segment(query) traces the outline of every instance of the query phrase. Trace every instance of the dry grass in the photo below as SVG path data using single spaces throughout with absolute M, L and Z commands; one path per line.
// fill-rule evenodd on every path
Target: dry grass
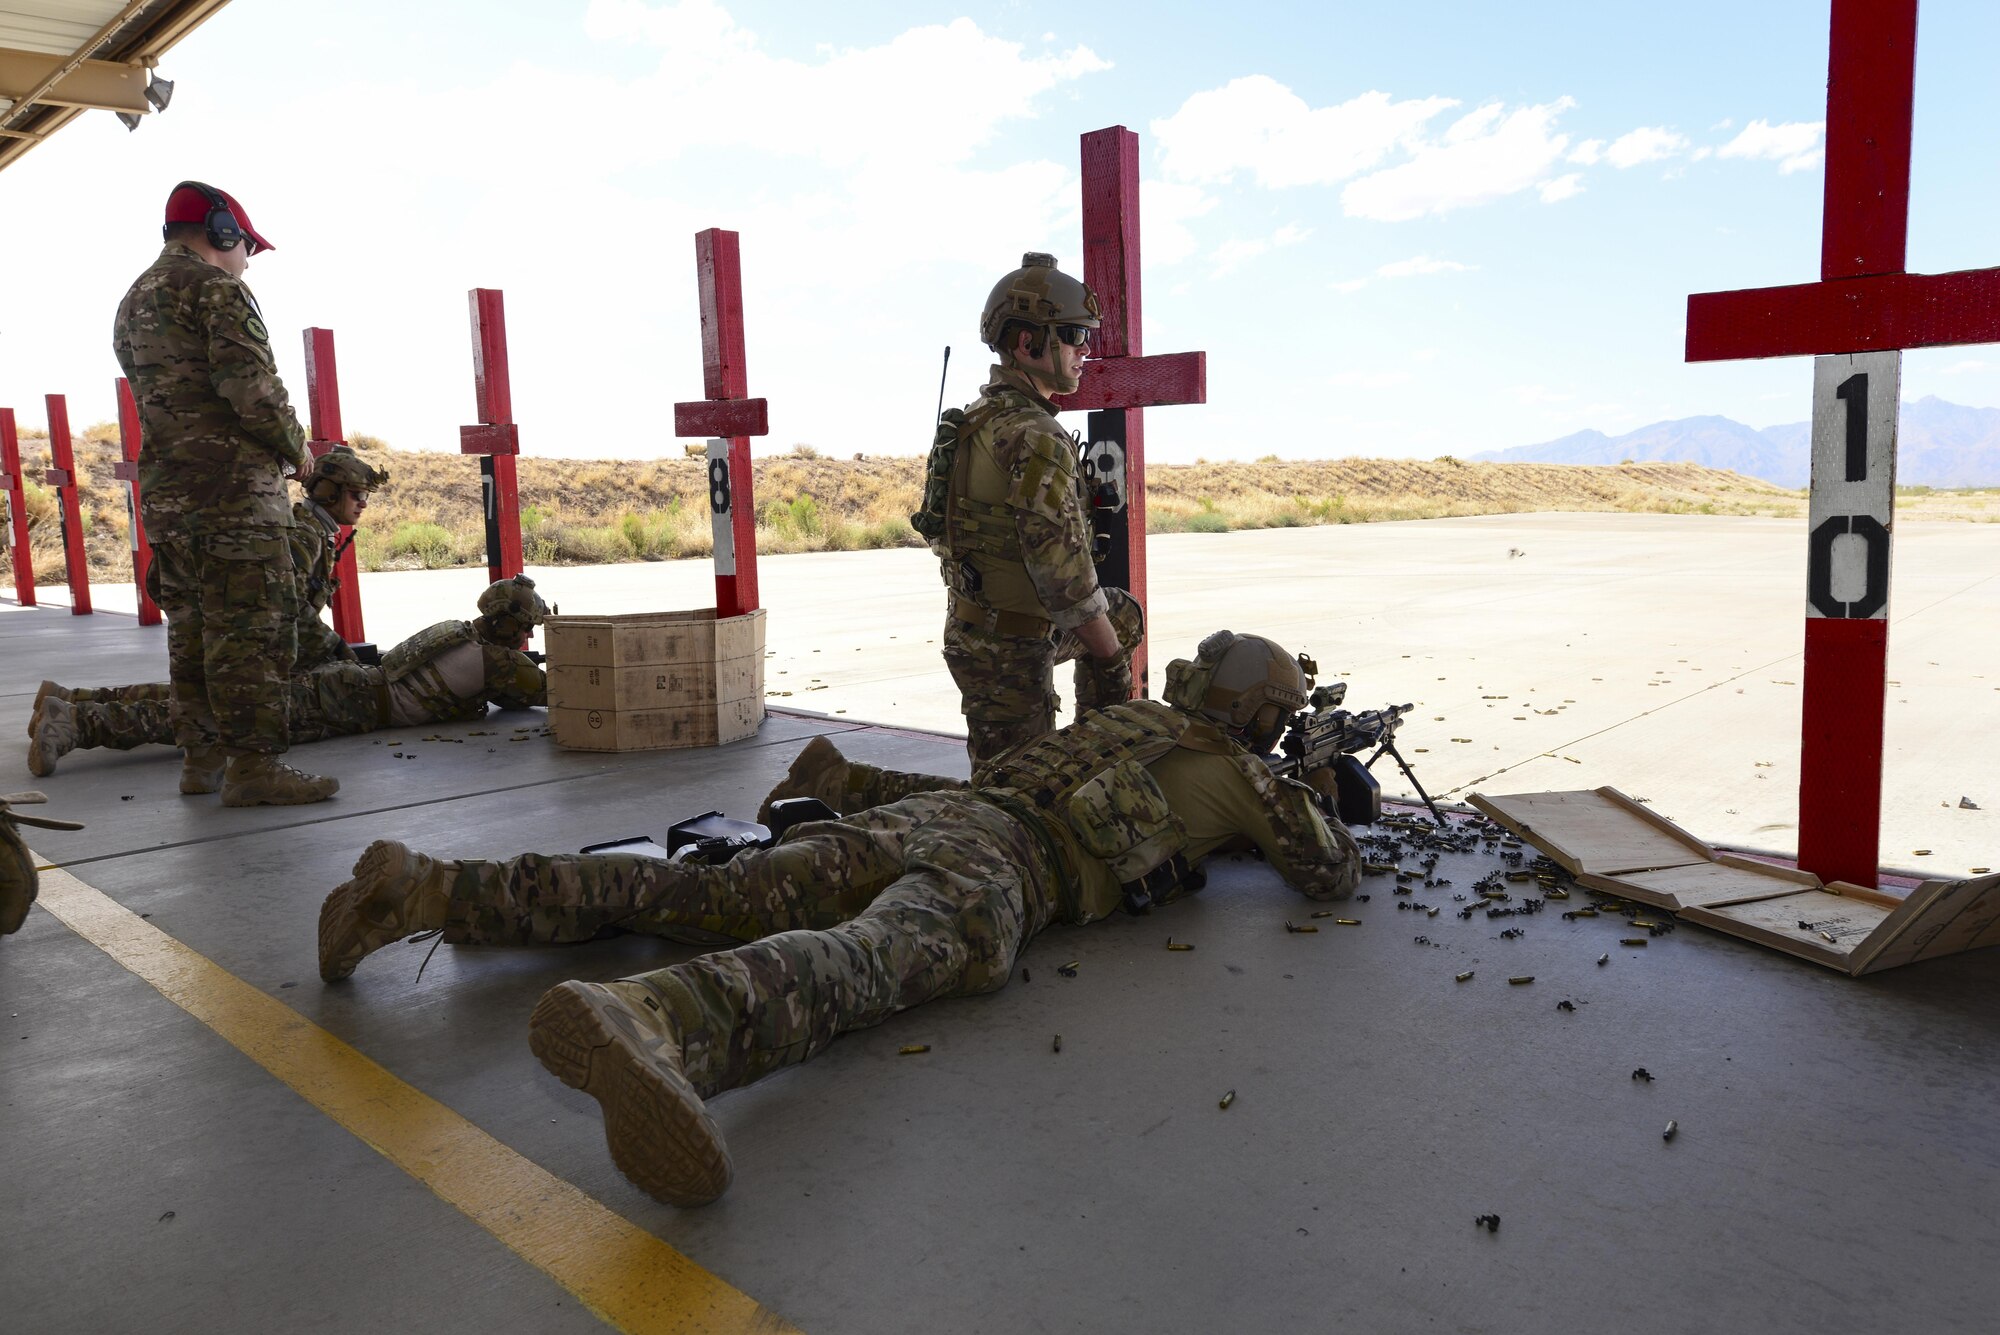
M 1736 474 L 1683 463 L 1630 463 L 1614 467 L 1462 462 L 1448 456 L 1430 461 L 1360 459 L 1156 465 L 1147 470 L 1149 532 L 1202 532 L 1544 511 L 1606 511 L 1795 517 L 1805 513 L 1805 495 Z M 531 564 L 579 564 L 707 556 L 711 550 L 705 463 L 693 458 L 640 461 L 572 460 L 522 456 L 518 462 L 524 553 Z M 829 459 L 803 448 L 754 463 L 759 551 L 768 554 L 921 545 L 906 519 L 920 499 L 921 458 Z M 393 473 L 357 532 L 356 550 L 365 570 L 482 564 L 481 484 L 477 462 L 461 455 L 389 450 L 377 439 L 357 434 L 353 442 Z M 111 476 L 117 449 L 116 427 L 106 422 L 80 431 L 75 443 L 92 579 L 110 583 L 131 579 L 124 485 Z M 2000 523 L 2000 489 L 1946 492 L 1907 487 L 1898 494 L 1898 517 Z M 37 582 L 61 582 L 63 567 L 54 494 L 35 480 L 25 486 Z M 43 432 L 23 431 L 24 468 L 36 478 L 49 458 Z M 11 554 L 0 553 L 0 573 L 10 572 Z

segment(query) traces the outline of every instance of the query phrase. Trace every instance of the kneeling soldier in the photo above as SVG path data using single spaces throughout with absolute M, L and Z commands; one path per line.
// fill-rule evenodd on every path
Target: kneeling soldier
M 294 745 L 389 727 L 483 717 L 489 702 L 511 709 L 546 704 L 545 673 L 519 648 L 548 610 L 526 575 L 495 583 L 479 596 L 477 621 L 444 621 L 422 630 L 385 653 L 380 667 L 338 660 L 289 678 L 288 738 Z M 166 687 L 67 688 L 44 681 L 30 723 L 29 770 L 38 777 L 53 773 L 57 759 L 72 750 L 101 747 L 124 750 L 147 744 L 173 744 L 174 736 Z M 183 793 L 215 790 L 190 786 L 184 774 Z M 224 789 L 224 805 L 238 805 Z
M 692 926 L 749 942 L 617 983 L 565 982 L 543 996 L 529 1023 L 530 1047 L 552 1074 L 598 1099 L 613 1160 L 641 1188 L 670 1204 L 699 1205 L 719 1197 L 733 1176 L 729 1152 L 704 1101 L 816 1054 L 836 1037 L 932 999 L 1000 989 L 1026 944 L 1048 924 L 1092 922 L 1123 906 L 1137 913 L 1200 886 L 1199 861 L 1230 841 L 1249 840 L 1292 887 L 1315 899 L 1345 898 L 1359 881 L 1359 850 L 1342 825 L 1322 811 L 1310 786 L 1276 777 L 1260 758 L 1306 698 L 1300 664 L 1271 641 L 1222 631 L 1204 641 L 1198 659 L 1171 664 L 1167 700 L 1115 703 L 1010 755 L 981 776 L 982 787 L 845 762 L 825 739 L 815 739 L 774 795 L 819 794 L 847 815 L 796 827 L 772 848 L 744 852 L 722 866 L 679 863 L 634 855 L 523 855 L 504 861 L 443 860 L 377 841 L 322 906 L 318 953 L 323 979 L 344 979 L 368 953 L 412 933 L 439 930 L 453 943 L 520 944 L 588 941 L 609 927 L 664 934 Z

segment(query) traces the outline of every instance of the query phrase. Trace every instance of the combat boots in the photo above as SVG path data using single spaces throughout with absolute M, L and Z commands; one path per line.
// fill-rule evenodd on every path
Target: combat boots
M 759 809 L 757 822 L 769 825 L 773 803 L 784 799 L 803 797 L 817 798 L 836 811 L 847 814 L 842 801 L 846 798 L 850 764 L 832 742 L 823 736 L 814 736 L 795 758 L 788 772 L 767 795 Z
M 699 1206 L 716 1200 L 729 1186 L 734 1170 L 722 1134 L 684 1071 L 679 1024 L 648 986 L 633 980 L 602 984 L 572 981 L 558 985 L 543 995 L 529 1021 L 530 1048 L 544 1067 L 566 1084 L 584 1091 L 600 1103 L 608 1146 L 618 1169 L 655 1199 L 679 1206 Z
M 222 805 L 233 807 L 264 805 L 299 805 L 319 802 L 333 795 L 340 787 L 336 779 L 308 774 L 282 763 L 276 755 L 265 753 L 236 754 L 228 758 L 220 789 Z
M 72 707 L 66 699 L 52 696 L 43 699 L 35 714 L 27 760 L 29 772 L 36 777 L 46 777 L 54 772 L 57 759 L 77 747 L 79 735 Z
M 217 793 L 223 786 L 227 758 L 220 748 L 212 746 L 185 750 L 180 780 L 179 791 L 185 795 L 203 795 Z
M 371 844 L 354 866 L 352 879 L 335 888 L 325 900 L 319 917 L 318 942 L 320 975 L 327 983 L 347 978 L 366 955 L 403 937 L 444 927 L 451 885 L 461 864 L 416 854 L 399 842 L 382 840 Z
M 51 680 L 43 680 L 33 701 L 28 728 L 28 736 L 32 739 L 35 735 L 45 701 L 51 697 L 67 702 L 73 700 L 73 691 Z

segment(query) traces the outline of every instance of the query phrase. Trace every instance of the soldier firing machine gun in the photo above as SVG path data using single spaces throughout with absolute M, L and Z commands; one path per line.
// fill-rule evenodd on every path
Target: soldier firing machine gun
M 1393 737 L 1403 718 L 1414 706 L 1408 703 L 1355 713 L 1341 708 L 1348 687 L 1345 681 L 1312 688 L 1305 709 L 1293 716 L 1280 743 L 1278 756 L 1267 761 L 1274 772 L 1306 781 L 1334 801 L 1337 814 L 1347 824 L 1373 824 L 1381 815 L 1380 785 L 1370 770 L 1385 753 L 1395 760 L 1440 827 L 1446 821 L 1397 748 Z M 1316 664 L 1302 655 L 1300 660 L 1310 679 L 1318 673 Z M 1363 763 L 1355 754 L 1372 747 L 1375 752 Z M 1323 786 L 1329 773 L 1334 791 L 1329 793 Z

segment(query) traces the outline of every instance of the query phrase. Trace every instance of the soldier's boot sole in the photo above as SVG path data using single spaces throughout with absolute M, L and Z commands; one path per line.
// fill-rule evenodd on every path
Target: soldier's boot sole
M 220 791 L 222 806 L 245 807 L 263 805 L 304 805 L 326 800 L 339 791 L 338 779 L 308 774 L 281 763 L 274 763 L 246 775 L 236 775 L 226 770 Z
M 32 740 L 39 722 L 45 700 L 51 697 L 68 702 L 72 700 L 72 690 L 51 680 L 43 680 L 33 700 L 28 728 L 28 735 Z
M 182 795 L 204 795 L 217 793 L 222 789 L 226 766 L 226 758 L 219 749 L 211 748 L 185 752 L 179 786 Z
M 719 1128 L 681 1069 L 677 1045 L 661 1033 L 661 1021 L 636 1009 L 643 1004 L 605 985 L 570 980 L 551 989 L 539 1001 L 529 1021 L 530 1048 L 543 1066 L 564 1083 L 588 1094 L 600 1104 L 608 1149 L 621 1172 L 655 1199 L 685 1208 L 710 1203 L 727 1191 L 734 1167 Z
M 756 820 L 768 824 L 773 803 L 793 797 L 815 797 L 841 812 L 848 761 L 826 736 L 814 736 L 794 759 L 787 773 L 773 788 L 760 806 Z
M 351 880 L 336 887 L 323 903 L 318 924 L 319 973 L 326 983 L 348 978 L 366 955 L 424 928 L 418 923 L 417 898 L 426 878 L 437 865 L 397 842 L 383 840 L 372 843 L 355 863 Z
M 37 713 L 27 755 L 27 767 L 34 777 L 45 777 L 53 773 L 58 759 L 76 747 L 78 734 L 68 703 L 59 699 L 49 699 Z

